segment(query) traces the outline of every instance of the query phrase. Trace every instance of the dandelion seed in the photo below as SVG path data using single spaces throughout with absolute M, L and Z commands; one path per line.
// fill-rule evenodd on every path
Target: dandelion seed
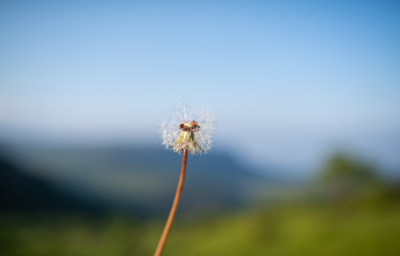
M 182 113 L 177 112 L 177 117 L 167 124 L 163 123 L 161 131 L 163 143 L 168 148 L 172 148 L 176 152 L 181 152 L 185 150 L 188 150 L 190 154 L 204 153 L 211 149 L 212 141 L 212 134 L 214 130 L 213 123 L 213 117 L 210 113 L 206 112 L 199 114 L 193 113 L 188 115 L 186 107 L 184 107 Z

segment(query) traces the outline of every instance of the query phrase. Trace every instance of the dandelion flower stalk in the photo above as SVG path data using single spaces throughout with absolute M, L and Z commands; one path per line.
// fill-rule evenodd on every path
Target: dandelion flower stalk
M 175 217 L 181 196 L 182 191 L 186 174 L 186 170 L 187 160 L 188 150 L 184 150 L 182 162 L 181 171 L 180 177 L 173 204 L 170 211 L 168 219 L 161 237 L 155 253 L 154 256 L 161 256 L 168 237 L 171 228 Z
M 196 116 L 198 121 L 193 120 L 189 123 L 185 106 L 182 115 L 178 113 L 178 116 L 181 121 L 173 121 L 168 125 L 163 124 L 162 131 L 163 144 L 168 148 L 172 148 L 176 152 L 183 153 L 182 163 L 180 176 L 174 200 L 165 226 L 156 250 L 154 256 L 161 256 L 163 252 L 169 233 L 173 224 L 180 200 L 184 184 L 185 179 L 188 154 L 204 153 L 211 148 L 211 137 L 213 129 L 212 122 L 213 120 L 211 115 L 207 113 Z

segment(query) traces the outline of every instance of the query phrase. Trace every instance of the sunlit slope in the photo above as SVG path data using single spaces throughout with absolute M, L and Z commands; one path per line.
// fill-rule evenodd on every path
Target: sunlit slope
M 283 256 L 316 255 L 334 256 L 339 255 L 354 255 L 373 256 L 377 255 L 396 256 L 400 254 L 398 239 L 400 235 L 400 207 L 387 205 L 380 207 L 309 207 L 303 206 L 272 209 L 256 212 L 220 216 L 197 220 L 178 219 L 173 229 L 165 251 L 165 256 L 240 255 L 279 255 Z M 4 217 L 0 218 L 2 251 L 10 255 L 56 255 L 65 256 L 94 255 L 98 256 L 119 255 L 151 255 L 157 243 L 163 225 L 161 220 L 142 223 L 130 220 L 116 218 L 93 220 L 74 218 L 29 221 L 20 217 Z

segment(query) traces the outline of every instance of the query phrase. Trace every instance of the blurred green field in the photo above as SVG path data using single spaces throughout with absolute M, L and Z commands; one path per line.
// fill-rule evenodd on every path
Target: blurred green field
M 369 163 L 344 154 L 336 154 L 329 158 L 314 180 L 302 185 L 287 185 L 282 187 L 272 200 L 243 204 L 238 208 L 220 208 L 204 203 L 205 211 L 189 211 L 182 206 L 179 211 L 165 250 L 165 256 L 241 255 L 308 256 L 316 255 L 329 256 L 343 255 L 382 256 L 400 256 L 400 187 L 397 180 L 381 178 L 379 171 Z M 105 211 L 95 211 L 88 207 L 63 208 L 39 207 L 40 205 L 49 206 L 67 199 L 42 184 L 46 184 L 19 174 L 9 166 L 3 169 L 3 179 L 4 197 L 0 192 L 0 256 L 108 256 L 153 255 L 168 215 L 166 211 L 156 215 L 143 216 L 130 212 L 111 215 L 112 207 Z M 206 186 L 205 190 L 210 189 L 208 197 L 218 196 L 218 193 Z M 52 200 L 46 200 L 47 195 L 53 195 Z M 189 198 L 182 198 L 183 203 Z
M 231 215 L 227 214 L 206 218 L 190 218 L 178 217 L 169 239 L 164 255 L 176 256 L 183 255 L 280 255 L 284 256 L 307 255 L 400 255 L 400 205 L 391 204 L 382 206 L 305 206 L 283 206 L 270 209 L 248 211 Z M 164 225 L 163 220 L 155 221 L 140 221 L 125 217 L 81 217 L 68 216 L 51 218 L 2 215 L 0 219 L 0 241 L 1 255 L 14 256 L 20 255 L 43 256 L 48 255 L 73 256 L 152 255 Z

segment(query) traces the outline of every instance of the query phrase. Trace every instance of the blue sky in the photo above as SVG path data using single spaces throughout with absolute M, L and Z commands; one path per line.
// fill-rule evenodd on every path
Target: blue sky
M 1 1 L 0 7 L 0 135 L 18 138 L 20 134 L 40 134 L 57 140 L 120 141 L 142 142 L 146 139 L 157 142 L 158 124 L 173 114 L 174 109 L 180 102 L 199 107 L 208 106 L 217 116 L 216 149 L 228 148 L 242 154 L 250 161 L 309 170 L 331 151 L 340 148 L 354 151 L 374 160 L 389 169 L 400 169 L 400 35 L 400 5 L 394 1 L 148 1 L 37 1 Z

